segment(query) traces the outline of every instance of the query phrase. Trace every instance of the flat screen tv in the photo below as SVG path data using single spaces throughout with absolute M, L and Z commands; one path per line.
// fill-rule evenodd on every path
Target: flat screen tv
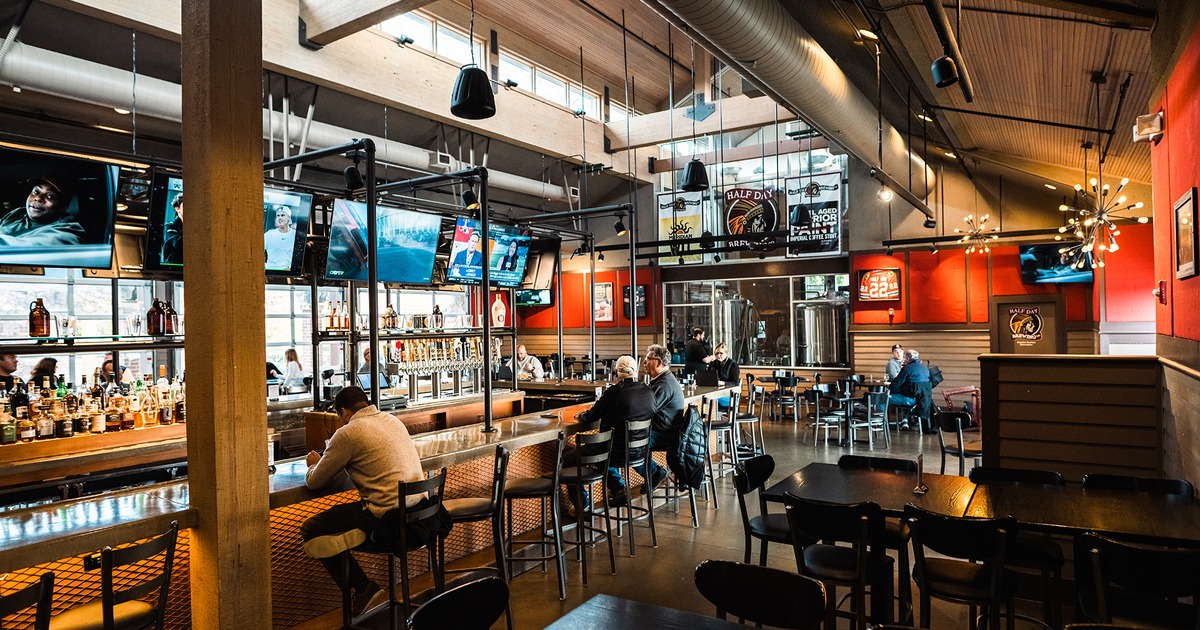
M 1019 250 L 1022 280 L 1026 284 L 1045 283 L 1088 283 L 1093 281 L 1093 268 L 1090 254 L 1081 254 L 1083 263 L 1082 267 L 1072 264 L 1060 250 L 1072 246 L 1067 241 L 1043 244 L 1023 245 Z
M 547 289 L 540 290 L 518 290 L 516 293 L 516 306 L 521 307 L 553 305 L 553 294 L 551 290 Z
M 268 275 L 285 276 L 300 276 L 303 265 L 304 251 L 309 225 L 313 196 L 307 193 L 266 188 L 264 192 L 263 213 L 261 228 L 264 235 L 264 269 Z M 149 270 L 181 270 L 183 265 L 183 221 L 186 216 L 183 191 L 183 179 L 178 175 L 156 172 L 153 181 L 143 267 Z
M 428 214 L 381 205 L 377 206 L 378 270 L 378 281 L 417 285 L 431 284 L 436 248 L 440 234 L 441 219 L 439 215 Z M 327 280 L 367 281 L 367 205 L 363 202 L 339 199 L 334 202 L 328 253 L 324 275 Z
M 489 281 L 501 287 L 518 287 L 524 276 L 531 238 L 527 230 L 505 225 L 489 225 L 489 232 Z M 450 263 L 447 273 L 447 281 L 462 284 L 479 284 L 482 280 L 482 248 L 480 244 L 480 227 L 477 221 L 467 218 L 459 218 L 456 223 L 455 232 L 450 254 Z
M 112 263 L 117 177 L 118 167 L 96 161 L 0 148 L 0 265 L 108 269 Z

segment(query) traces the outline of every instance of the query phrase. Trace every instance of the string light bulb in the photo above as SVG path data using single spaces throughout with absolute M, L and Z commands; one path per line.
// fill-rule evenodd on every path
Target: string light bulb
M 966 229 L 954 228 L 954 233 L 962 235 L 957 242 L 967 244 L 967 254 L 990 252 L 990 243 L 999 239 L 999 227 L 988 229 L 986 225 L 990 218 L 990 214 L 985 214 L 977 218 L 972 214 L 965 216 L 964 221 L 967 225 Z

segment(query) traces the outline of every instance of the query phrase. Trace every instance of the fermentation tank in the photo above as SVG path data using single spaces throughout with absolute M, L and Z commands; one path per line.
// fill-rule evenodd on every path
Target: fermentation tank
M 823 367 L 848 367 L 848 307 L 844 302 L 820 302 L 804 302 L 795 304 L 796 346 L 797 365 Z
M 757 350 L 755 342 L 757 331 L 757 312 L 753 302 L 734 292 L 731 297 L 724 297 L 719 291 L 715 297 L 715 313 L 713 330 L 708 336 L 709 340 L 725 341 L 730 347 L 730 356 L 740 365 L 755 365 L 757 360 Z

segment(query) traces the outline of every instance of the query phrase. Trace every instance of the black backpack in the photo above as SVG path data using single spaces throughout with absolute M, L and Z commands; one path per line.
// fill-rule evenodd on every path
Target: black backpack
M 941 368 L 931 365 L 929 368 L 929 380 L 932 388 L 936 388 L 944 379 Z

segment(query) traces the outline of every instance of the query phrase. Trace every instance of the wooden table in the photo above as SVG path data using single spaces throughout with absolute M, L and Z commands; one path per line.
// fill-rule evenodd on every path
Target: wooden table
M 593 597 L 549 626 L 547 630 L 604 630 L 612 628 L 643 628 L 689 630 L 743 630 L 747 627 L 732 622 L 694 613 L 607 595 L 600 594 Z
M 766 500 L 784 502 L 787 492 L 809 500 L 849 504 L 870 501 L 877 503 L 889 515 L 903 514 L 904 505 L 910 503 L 931 511 L 959 516 L 965 513 L 976 486 L 964 477 L 926 473 L 923 479 L 929 490 L 923 495 L 913 493 L 918 478 L 915 473 L 885 471 L 881 470 L 841 468 L 835 464 L 812 463 L 765 489 L 763 495 Z

